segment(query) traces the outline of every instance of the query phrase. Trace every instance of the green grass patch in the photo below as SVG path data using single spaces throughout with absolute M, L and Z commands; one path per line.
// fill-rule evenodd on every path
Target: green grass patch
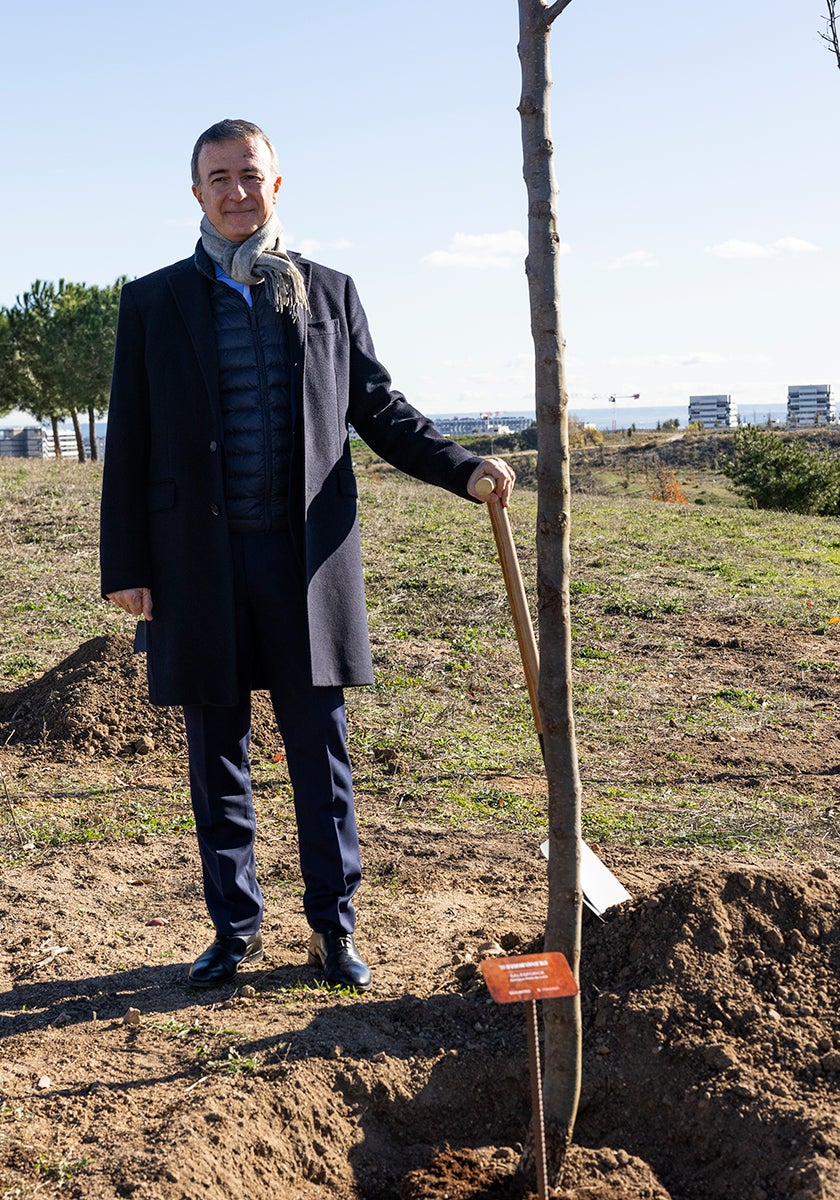
M 78 1158 L 60 1157 L 56 1158 L 40 1156 L 35 1160 L 35 1168 L 38 1174 L 42 1176 L 44 1182 L 48 1182 L 55 1187 L 62 1188 L 74 1184 L 77 1176 L 85 1171 L 89 1165 L 89 1160 L 85 1157 Z
M 808 795 L 783 792 L 767 785 L 747 793 L 730 787 L 688 784 L 681 787 L 645 788 L 615 785 L 591 789 L 583 813 L 584 838 L 594 841 L 617 841 L 627 844 L 693 847 L 771 855 L 781 853 L 796 854 L 799 842 L 825 832 L 825 820 L 822 808 Z

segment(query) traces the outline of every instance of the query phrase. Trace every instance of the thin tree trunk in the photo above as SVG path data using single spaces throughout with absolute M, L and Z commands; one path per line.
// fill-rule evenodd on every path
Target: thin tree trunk
M 539 698 L 549 796 L 549 893 L 545 949 L 563 952 L 577 980 L 579 974 L 582 895 L 580 885 L 580 820 L 581 798 L 572 697 L 571 638 L 569 591 L 570 557 L 570 494 L 567 395 L 559 301 L 559 240 L 549 114 L 549 36 L 551 23 L 571 0 L 547 5 L 540 0 L 518 0 L 520 21 L 519 53 L 522 71 L 521 115 L 524 173 L 528 198 L 528 254 L 526 265 L 535 356 L 535 393 L 538 445 L 538 497 L 537 542 L 540 667 Z M 581 1074 L 581 1015 L 579 996 L 544 1003 L 545 1055 L 543 1091 L 550 1179 L 558 1180 L 577 1116 Z
M 90 449 L 90 461 L 98 461 L 98 450 L 96 434 L 96 426 L 95 409 L 89 406 L 88 411 L 89 437 Z
M 84 443 L 78 412 L 75 408 L 70 408 L 70 414 L 74 431 L 75 438 L 77 446 L 78 460 L 81 464 L 86 461 L 86 455 Z
M 60 437 L 57 417 L 50 416 L 54 445 L 55 458 L 59 459 L 63 457 L 60 441 Z

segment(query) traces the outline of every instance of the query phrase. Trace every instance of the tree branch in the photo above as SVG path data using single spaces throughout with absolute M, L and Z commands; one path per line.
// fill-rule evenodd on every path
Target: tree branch
M 840 41 L 838 35 L 836 5 L 838 0 L 826 0 L 828 15 L 826 19 L 827 32 L 818 35 L 829 44 L 837 60 L 838 69 L 840 66 Z
M 547 24 L 550 25 L 562 12 L 571 2 L 571 0 L 555 0 L 555 2 L 546 8 L 545 15 Z

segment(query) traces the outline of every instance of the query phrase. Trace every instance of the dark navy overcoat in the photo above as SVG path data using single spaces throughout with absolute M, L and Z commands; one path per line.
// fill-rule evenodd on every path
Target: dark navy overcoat
M 233 704 L 237 700 L 233 575 L 225 509 L 224 462 L 216 345 L 210 298 L 211 283 L 190 258 L 125 285 L 121 298 L 106 444 L 101 517 L 101 579 L 103 595 L 128 588 L 150 587 L 154 606 L 153 621 L 145 626 L 151 699 L 156 704 Z M 466 483 L 480 460 L 444 437 L 392 387 L 389 376 L 377 359 L 356 287 L 348 276 L 295 256 L 306 280 L 310 311 L 293 323 L 294 433 L 290 494 L 291 525 L 306 579 L 313 684 L 347 686 L 373 682 L 357 515 L 357 492 L 350 454 L 348 424 L 384 459 L 407 473 L 467 497 Z

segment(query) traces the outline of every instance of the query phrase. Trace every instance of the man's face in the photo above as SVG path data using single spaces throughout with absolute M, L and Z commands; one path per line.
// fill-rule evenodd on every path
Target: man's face
M 267 221 L 273 209 L 282 178 L 273 173 L 269 148 L 259 139 L 233 139 L 203 145 L 198 158 L 199 184 L 191 189 L 214 228 L 230 242 L 242 243 Z

